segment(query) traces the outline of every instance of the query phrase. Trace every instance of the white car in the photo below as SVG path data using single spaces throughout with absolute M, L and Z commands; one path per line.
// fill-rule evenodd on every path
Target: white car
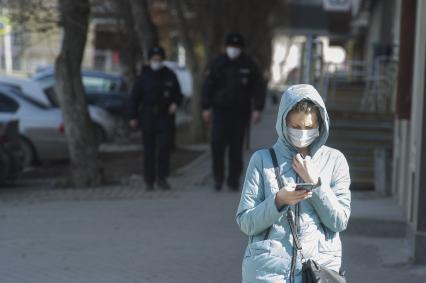
M 66 159 L 69 155 L 64 130 L 62 114 L 59 108 L 54 106 L 41 88 L 39 84 L 30 80 L 13 78 L 5 83 L 5 77 L 0 77 L 0 112 L 7 113 L 13 113 L 19 119 L 20 123 L 19 129 L 21 137 L 21 142 L 24 152 L 25 165 L 27 166 L 37 161 L 43 161 L 57 159 Z M 112 139 L 114 135 L 116 127 L 116 120 L 107 112 L 99 107 L 89 106 L 89 113 L 94 125 L 95 133 L 98 141 L 101 142 Z

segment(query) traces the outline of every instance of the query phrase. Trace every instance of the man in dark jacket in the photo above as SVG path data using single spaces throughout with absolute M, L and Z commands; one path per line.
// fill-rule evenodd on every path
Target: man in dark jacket
M 212 129 L 211 144 L 215 190 L 221 190 L 224 180 L 225 152 L 228 147 L 229 165 L 227 183 L 230 189 L 238 192 L 240 178 L 243 166 L 243 147 L 244 137 L 249 126 L 250 120 L 255 124 L 259 120 L 264 106 L 265 94 L 265 84 L 259 69 L 252 59 L 243 52 L 244 40 L 240 34 L 232 33 L 225 38 L 225 53 L 218 56 L 210 65 L 203 88 L 202 106 L 203 110 L 203 118 L 207 124 L 212 122 Z
M 182 96 L 179 84 L 173 71 L 163 65 L 165 57 L 165 51 L 160 47 L 155 47 L 149 50 L 150 65 L 143 67 L 141 74 L 136 80 L 131 94 L 130 125 L 132 128 L 141 127 L 143 139 L 144 165 L 145 180 L 148 190 L 154 189 L 154 183 L 157 179 L 157 184 L 163 189 L 170 189 L 170 186 L 166 179 L 169 173 L 170 154 L 172 145 L 174 138 L 174 119 L 177 108 L 181 102 Z

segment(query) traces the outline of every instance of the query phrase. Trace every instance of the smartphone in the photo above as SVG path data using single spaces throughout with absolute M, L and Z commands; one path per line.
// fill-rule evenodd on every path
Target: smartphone
M 297 186 L 296 187 L 295 190 L 297 191 L 301 190 L 305 190 L 309 192 L 311 192 L 314 187 L 314 184 L 312 183 L 299 183 L 295 185 Z

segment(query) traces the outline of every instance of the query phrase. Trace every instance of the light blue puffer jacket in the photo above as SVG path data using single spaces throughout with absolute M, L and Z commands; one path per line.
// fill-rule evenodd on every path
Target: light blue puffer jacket
M 303 99 L 309 99 L 319 106 L 323 125 L 320 130 L 320 134 L 310 147 L 312 162 L 320 176 L 322 185 L 315 189 L 311 198 L 300 202 L 300 237 L 305 258 L 311 258 L 331 269 L 339 271 L 341 264 L 342 248 L 339 233 L 346 228 L 350 214 L 351 195 L 349 190 L 350 182 L 349 167 L 343 154 L 339 151 L 324 145 L 328 137 L 329 131 L 329 118 L 323 101 L 318 92 L 310 85 L 295 85 L 286 90 L 282 96 L 277 117 L 276 128 L 279 137 L 273 147 L 276 152 L 282 178 L 285 183 L 296 183 L 296 174 L 292 167 L 292 158 L 297 154 L 297 150 L 289 141 L 286 130 L 285 117 L 295 104 Z M 249 236 L 249 242 L 245 251 L 242 267 L 243 283 L 266 282 L 289 282 L 291 262 L 293 251 L 293 240 L 286 216 L 287 209 L 294 209 L 294 206 L 285 206 L 279 211 L 275 205 L 275 196 L 279 189 L 275 176 L 273 164 L 268 149 L 262 149 L 253 154 L 249 163 L 237 213 L 236 220 L 241 230 Z M 295 282 L 301 282 L 301 275 L 302 259 L 299 251 L 296 263 Z M 264 240 L 265 231 L 272 225 L 268 239 Z

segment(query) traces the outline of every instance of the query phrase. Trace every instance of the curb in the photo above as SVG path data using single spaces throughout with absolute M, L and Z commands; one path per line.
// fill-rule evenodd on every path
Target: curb
M 406 223 L 402 221 L 394 220 L 375 219 L 361 218 L 350 218 L 347 228 L 343 233 L 350 235 L 364 236 L 369 237 L 392 238 L 402 238 L 406 237 Z

